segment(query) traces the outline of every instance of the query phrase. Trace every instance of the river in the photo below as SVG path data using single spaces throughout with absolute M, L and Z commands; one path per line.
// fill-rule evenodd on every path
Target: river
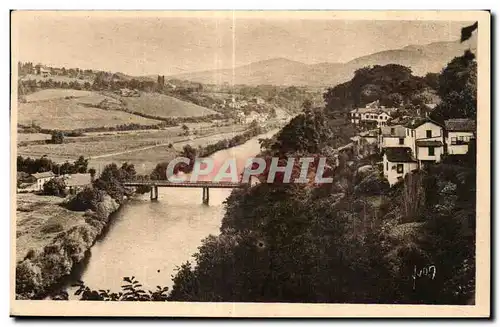
M 176 272 L 176 267 L 189 260 L 193 262 L 192 255 L 197 252 L 202 240 L 210 234 L 218 235 L 221 222 L 225 212 L 223 202 L 231 193 L 232 189 L 210 189 L 210 202 L 208 206 L 202 204 L 202 189 L 192 188 L 160 188 L 158 201 L 150 201 L 149 193 L 133 197 L 114 214 L 107 230 L 91 249 L 90 255 L 82 266 L 75 273 L 73 280 L 79 279 L 92 289 L 108 289 L 112 291 L 119 291 L 124 276 L 135 276 L 146 289 L 155 289 L 157 285 L 172 287 L 172 277 Z M 274 130 L 250 140 L 242 145 L 215 153 L 211 157 L 217 166 L 226 159 L 236 158 L 239 172 L 243 167 L 247 158 L 252 157 L 260 152 L 259 138 L 272 136 L 278 130 Z

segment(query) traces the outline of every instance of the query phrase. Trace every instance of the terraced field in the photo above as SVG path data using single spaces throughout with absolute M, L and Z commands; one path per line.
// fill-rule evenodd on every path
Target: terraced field
M 50 129 L 70 130 L 93 127 L 110 127 L 125 124 L 133 123 L 143 125 L 153 125 L 161 122 L 160 121 L 146 118 L 120 111 L 114 111 L 101 109 L 84 105 L 78 102 L 80 98 L 64 99 L 59 98 L 47 100 L 24 103 L 18 104 L 18 124 L 29 125 L 33 123 L 43 128 Z
M 170 118 L 175 117 L 191 117 L 215 114 L 215 111 L 165 95 L 156 93 L 147 93 L 141 92 L 141 97 L 123 97 L 110 92 L 102 92 L 66 89 L 46 89 L 25 96 L 26 102 L 18 104 L 18 123 L 25 125 L 35 124 L 46 129 L 54 129 L 69 130 L 96 127 L 111 127 L 124 124 L 153 125 L 160 123 L 160 121 L 143 117 L 132 112 L 154 117 Z M 103 101 L 107 103 L 108 107 L 102 105 Z

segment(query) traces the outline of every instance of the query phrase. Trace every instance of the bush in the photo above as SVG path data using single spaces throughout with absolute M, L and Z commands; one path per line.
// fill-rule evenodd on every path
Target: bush
M 43 186 L 43 194 L 48 195 L 59 196 L 63 196 L 63 197 L 67 194 L 65 193 L 66 185 L 63 178 L 54 178 L 46 182 Z
M 70 210 L 81 211 L 91 210 L 95 211 L 97 207 L 98 202 L 102 201 L 103 197 L 103 192 L 91 186 L 88 186 L 69 201 L 68 206 Z
M 64 134 L 60 131 L 54 131 L 52 134 L 51 143 L 56 144 L 60 144 L 64 143 Z

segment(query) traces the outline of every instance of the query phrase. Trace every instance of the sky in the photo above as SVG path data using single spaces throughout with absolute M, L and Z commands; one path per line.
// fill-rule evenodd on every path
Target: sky
M 467 26 L 469 22 L 446 21 L 342 20 L 338 19 L 308 18 L 298 15 L 287 17 L 282 15 L 269 17 L 261 15 L 257 17 L 233 16 L 230 12 L 222 13 L 212 12 L 200 14 L 163 16 L 156 13 L 145 15 L 123 15 L 84 13 L 79 14 L 43 12 L 23 12 L 13 16 L 13 50 L 19 61 L 40 63 L 55 67 L 72 67 L 96 69 L 135 75 L 173 75 L 182 73 L 232 67 L 278 57 L 308 63 L 333 62 L 345 62 L 364 55 L 414 44 L 421 45 L 439 41 L 454 41 L 459 39 L 461 27 Z

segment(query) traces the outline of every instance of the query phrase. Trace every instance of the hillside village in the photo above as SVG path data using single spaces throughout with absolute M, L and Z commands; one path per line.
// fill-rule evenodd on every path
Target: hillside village
M 356 143 L 376 144 L 383 158 L 383 174 L 391 186 L 402 180 L 406 174 L 425 167 L 432 163 L 439 163 L 446 157 L 459 158 L 469 152 L 469 143 L 474 141 L 476 136 L 476 123 L 473 119 L 460 118 L 448 119 L 441 124 L 427 117 L 406 115 L 395 118 L 390 117 L 399 109 L 380 106 L 376 102 L 368 104 L 365 108 L 354 108 L 350 113 L 351 122 L 359 127 L 365 123 L 376 125 L 377 128 L 361 132 L 350 140 Z

